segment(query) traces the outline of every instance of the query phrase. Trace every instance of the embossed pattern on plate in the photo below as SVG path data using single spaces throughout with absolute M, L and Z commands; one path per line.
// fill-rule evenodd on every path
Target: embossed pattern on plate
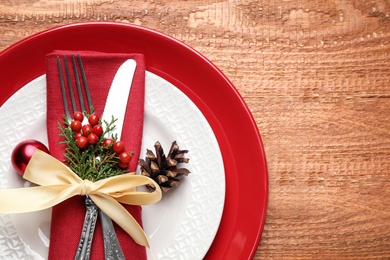
M 0 148 L 0 188 L 11 188 L 23 186 L 26 183 L 11 169 L 11 159 L 10 155 L 14 146 L 21 141 L 30 138 L 28 133 L 33 126 L 37 125 L 37 119 L 45 116 L 46 112 L 45 94 L 46 90 L 41 87 L 41 79 L 38 78 L 28 84 L 28 87 L 21 89 L 6 102 L 0 109 L 0 133 L 2 137 Z M 0 259 L 40 259 L 39 255 L 31 249 L 29 245 L 23 242 L 15 225 L 15 222 L 11 215 L 0 215 Z M 41 134 L 39 140 L 45 141 Z M 39 229 L 39 226 L 34 227 Z
M 222 158 L 217 141 L 207 121 L 194 104 L 181 92 L 168 82 L 148 71 L 146 79 L 145 123 L 142 152 L 147 148 L 152 149 L 155 141 L 159 140 L 165 149 L 169 149 L 171 142 L 176 139 L 181 148 L 189 150 L 190 163 L 188 167 L 191 173 L 177 189 L 164 195 L 163 200 L 156 204 L 143 207 L 143 220 L 145 231 L 148 234 L 156 259 L 202 259 L 211 245 L 218 228 L 222 214 L 225 192 L 225 178 Z M 47 143 L 45 125 L 46 104 L 44 76 L 31 82 L 9 99 L 0 109 L 0 133 L 4 138 L 0 147 L 0 188 L 10 188 L 28 186 L 11 168 L 10 155 L 13 148 L 20 141 L 31 138 Z M 48 223 L 50 219 L 50 209 L 36 213 L 29 213 L 28 230 L 21 220 L 23 214 L 15 215 L 0 215 L 0 256 L 15 259 L 36 259 L 45 258 L 47 254 Z

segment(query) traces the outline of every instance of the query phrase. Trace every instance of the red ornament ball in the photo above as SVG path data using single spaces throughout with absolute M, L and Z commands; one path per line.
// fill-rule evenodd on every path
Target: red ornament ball
M 11 161 L 13 166 L 17 172 L 21 175 L 23 175 L 25 171 L 27 165 L 36 149 L 38 149 L 49 154 L 49 151 L 47 147 L 42 143 L 36 140 L 28 139 L 30 140 L 27 140 L 23 141 L 16 145 L 12 152 L 11 157 Z

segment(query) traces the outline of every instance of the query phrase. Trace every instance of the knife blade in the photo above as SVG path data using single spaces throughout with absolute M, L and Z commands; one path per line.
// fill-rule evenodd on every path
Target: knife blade
M 132 82 L 134 78 L 135 69 L 137 65 L 135 60 L 131 59 L 128 59 L 120 66 L 115 75 L 110 88 L 106 101 L 105 106 L 102 117 L 103 121 L 111 122 L 112 116 L 115 116 L 117 119 L 115 128 L 111 134 L 117 134 L 118 140 L 120 140 L 121 135 L 125 116 L 127 104 L 129 98 Z

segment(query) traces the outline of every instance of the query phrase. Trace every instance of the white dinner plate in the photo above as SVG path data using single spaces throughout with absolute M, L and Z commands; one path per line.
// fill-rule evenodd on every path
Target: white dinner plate
M 202 259 L 207 252 L 212 243 L 220 223 L 225 199 L 225 181 L 224 166 L 218 143 L 212 130 L 204 116 L 192 101 L 178 89 L 162 78 L 147 71 L 146 80 L 145 116 L 143 142 L 141 153 L 142 158 L 147 148 L 153 150 L 154 141 L 160 141 L 165 150 L 169 149 L 172 141 L 176 140 L 181 148 L 189 150 L 190 163 L 186 166 L 191 172 L 190 176 L 184 178 L 180 186 L 165 194 L 160 202 L 147 206 L 143 206 L 143 219 L 144 229 L 150 240 L 155 259 Z M 14 146 L 25 139 L 35 139 L 47 144 L 46 127 L 46 95 L 45 76 L 43 75 L 29 83 L 18 91 L 0 107 L 0 134 L 2 141 L 0 148 L 0 188 L 13 188 L 29 186 L 28 182 L 23 180 L 11 167 L 11 153 Z M 48 250 L 50 227 L 51 209 L 30 213 L 6 215 L 0 215 L 0 257 L 7 259 L 46 259 Z

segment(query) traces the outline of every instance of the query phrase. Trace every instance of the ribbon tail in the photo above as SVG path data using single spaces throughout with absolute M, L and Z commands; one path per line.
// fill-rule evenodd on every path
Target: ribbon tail
M 25 188 L 11 189 L 6 189 L 0 190 L 0 213 L 7 214 L 21 213 L 37 211 L 46 209 L 51 207 L 73 196 L 77 195 L 77 191 L 76 187 L 69 185 L 52 185 L 50 186 L 41 186 Z
M 128 192 L 124 195 L 116 197 L 114 198 L 120 203 L 122 203 L 130 205 L 147 205 L 155 203 L 161 200 L 161 190 L 162 189 L 158 188 L 154 190 L 156 191 L 150 192 L 142 192 L 138 191 Z
M 150 248 L 150 244 L 146 235 L 142 228 L 129 212 L 117 201 L 113 198 L 107 195 L 103 194 L 98 195 L 94 194 L 90 196 L 91 198 L 100 209 L 114 221 L 124 230 L 130 235 L 137 244 Z

